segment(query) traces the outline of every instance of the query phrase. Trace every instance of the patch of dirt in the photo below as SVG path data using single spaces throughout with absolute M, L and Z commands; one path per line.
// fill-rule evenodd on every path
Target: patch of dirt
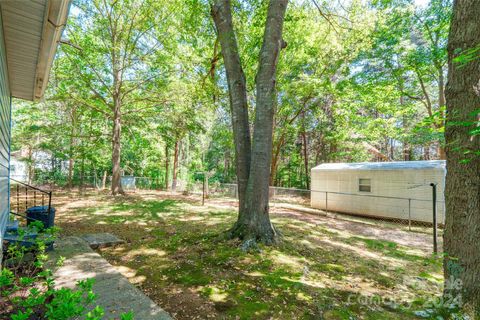
M 317 215 L 286 209 L 279 205 L 272 208 L 271 213 L 276 216 L 293 218 L 313 224 L 320 225 L 333 231 L 343 232 L 347 232 L 352 236 L 360 236 L 370 238 L 375 238 L 380 240 L 391 241 L 395 242 L 403 246 L 420 250 L 427 254 L 431 254 L 433 251 L 433 243 L 432 236 L 425 234 L 392 229 L 359 222 L 340 219 L 336 219 L 332 217 L 317 216 Z M 442 240 L 439 237 L 439 247 L 441 251 Z

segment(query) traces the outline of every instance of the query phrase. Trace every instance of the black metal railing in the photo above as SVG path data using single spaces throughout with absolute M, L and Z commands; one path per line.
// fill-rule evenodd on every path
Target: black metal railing
M 47 212 L 51 212 L 50 211 L 52 203 L 52 192 L 48 191 L 32 186 L 20 181 L 10 178 L 11 182 L 12 182 L 10 192 L 10 209 L 12 213 L 17 214 L 25 213 L 29 207 L 36 206 L 48 206 Z

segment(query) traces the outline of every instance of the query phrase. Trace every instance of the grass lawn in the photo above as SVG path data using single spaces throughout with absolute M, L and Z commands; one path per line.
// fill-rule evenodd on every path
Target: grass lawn
M 81 197 L 76 194 L 59 193 L 56 198 L 57 220 L 64 236 L 98 232 L 110 232 L 127 241 L 125 245 L 102 249 L 101 254 L 158 304 L 178 319 L 417 319 L 415 311 L 426 309 L 425 303 L 441 293 L 442 273 L 441 260 L 430 256 L 430 236 L 301 213 L 275 205 L 272 209 L 272 220 L 283 234 L 283 241 L 276 247 L 261 247 L 261 252 L 249 253 L 242 252 L 235 241 L 217 241 L 218 235 L 232 225 L 236 217 L 235 202 L 227 199 L 214 199 L 201 206 L 200 198 L 154 192 L 144 192 L 115 198 L 105 194 L 90 193 Z

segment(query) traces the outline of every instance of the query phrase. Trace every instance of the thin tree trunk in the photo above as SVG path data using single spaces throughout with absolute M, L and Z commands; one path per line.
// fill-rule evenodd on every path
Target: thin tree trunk
M 112 144 L 112 177 L 111 190 L 113 195 L 124 194 L 124 192 L 121 183 L 121 127 L 121 121 L 120 102 L 117 97 L 114 109 L 113 127 Z
M 424 160 L 430 160 L 430 144 L 426 144 L 424 147 Z
M 74 140 L 75 132 L 75 108 L 73 108 L 71 115 L 71 127 L 70 136 L 69 157 L 68 178 L 68 188 L 72 190 L 73 184 L 73 177 L 74 157 L 74 148 L 75 138 Z
M 33 149 L 30 145 L 28 148 L 28 184 L 31 185 L 33 184 L 35 171 L 34 168 L 35 168 L 33 156 Z
M 439 106 L 441 122 L 438 126 L 438 129 L 445 126 L 445 113 L 443 112 L 443 108 L 444 108 L 446 103 L 445 96 L 445 88 L 444 79 L 443 68 L 439 66 L 438 70 L 439 74 L 438 88 L 439 92 Z M 439 159 L 444 160 L 446 159 L 445 147 L 443 145 L 441 141 L 439 141 L 438 150 L 438 155 Z
M 439 102 L 439 109 L 441 112 L 442 119 L 443 119 L 444 113 L 441 111 L 444 106 L 445 108 L 446 103 L 445 92 L 445 84 L 443 68 L 439 66 L 438 70 L 439 76 L 438 80 Z
M 102 179 L 102 190 L 105 190 L 106 186 L 107 175 L 107 171 L 104 171 Z
M 80 173 L 79 190 L 80 194 L 83 194 L 85 188 L 84 184 L 85 168 L 85 156 L 86 155 L 82 154 L 81 167 Z
M 446 153 L 445 149 L 442 145 L 441 142 L 438 142 L 437 153 L 438 159 L 441 160 L 445 160 L 446 158 Z
M 73 172 L 74 160 L 71 156 L 69 159 L 68 176 L 68 182 L 67 184 L 69 189 L 72 189 L 73 185 Z
M 284 145 L 285 141 L 285 134 L 282 132 L 278 142 L 273 146 L 273 152 L 271 164 L 270 175 L 270 180 L 269 185 L 274 186 L 280 157 L 281 150 Z
M 251 153 L 251 143 L 246 86 L 246 80 L 241 63 L 237 42 L 233 26 L 230 0 L 216 0 L 212 6 L 211 12 L 216 28 L 226 71 L 230 103 L 235 150 L 236 170 L 238 188 L 239 206 L 239 221 L 244 221 L 246 190 L 250 171 Z
M 169 189 L 169 164 L 170 166 L 169 151 L 168 144 L 166 144 L 165 147 L 165 190 L 168 191 Z
M 404 140 L 403 139 L 402 144 L 403 149 L 402 154 L 403 161 L 410 161 L 410 147 L 408 141 Z M 406 132 L 409 130 L 408 125 L 408 120 L 405 114 L 404 114 L 402 119 L 402 123 L 404 131 Z M 405 100 L 403 95 L 401 95 L 399 99 L 399 102 L 402 107 L 405 103 Z M 404 85 L 402 80 L 400 83 L 400 92 L 403 92 L 404 88 Z M 421 79 L 420 74 L 418 77 Z
M 480 137 L 471 135 L 470 131 L 478 125 L 480 100 L 480 85 L 479 81 L 480 59 L 476 59 L 461 65 L 453 61 L 462 51 L 475 48 L 480 42 L 480 0 L 455 0 L 448 46 L 448 59 L 449 73 L 446 94 L 447 116 L 445 132 L 447 167 L 445 197 L 446 213 L 446 222 L 444 236 L 444 243 L 445 259 L 444 263 L 445 281 L 445 289 L 444 293 L 446 299 L 460 297 L 464 305 L 464 310 L 472 314 L 472 319 L 480 319 L 480 252 L 478 245 L 480 234 L 480 157 L 474 153 L 480 151 Z M 460 285 L 455 285 L 460 280 Z
M 307 190 L 310 189 L 310 183 L 309 176 L 310 176 L 309 172 L 308 153 L 307 137 L 306 136 L 305 127 L 303 127 L 302 134 L 301 133 L 302 137 L 303 155 L 304 162 L 305 178 L 306 188 Z M 303 114 L 303 121 L 305 117 Z
M 278 163 L 278 155 L 276 151 L 273 154 L 271 165 L 270 174 L 270 178 L 269 185 L 274 186 L 276 185 L 276 178 Z
M 178 139 L 175 143 L 174 148 L 174 156 L 173 167 L 172 186 L 172 191 L 176 191 L 177 185 L 177 171 L 178 167 L 179 151 L 179 144 Z

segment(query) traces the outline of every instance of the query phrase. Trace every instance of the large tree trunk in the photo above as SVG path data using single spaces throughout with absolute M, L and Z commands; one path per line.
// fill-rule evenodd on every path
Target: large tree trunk
M 256 78 L 256 109 L 252 149 L 252 159 L 246 197 L 246 207 L 249 217 L 248 221 L 240 221 L 236 226 L 235 235 L 243 239 L 257 240 L 267 244 L 275 242 L 276 232 L 269 219 L 269 187 L 270 167 L 272 155 L 272 144 L 273 122 L 277 99 L 276 88 L 276 70 L 280 52 L 286 45 L 282 38 L 282 32 L 285 12 L 289 0 L 271 0 L 269 4 L 262 47 L 260 52 L 258 72 Z
M 448 47 L 449 74 L 446 92 L 447 117 L 445 138 L 446 142 L 447 169 L 445 194 L 446 208 L 446 223 L 444 237 L 445 260 L 444 265 L 446 284 L 445 292 L 446 298 L 452 297 L 461 297 L 466 311 L 477 313 L 475 319 L 480 318 L 480 251 L 478 247 L 480 236 L 480 158 L 477 153 L 480 148 L 480 136 L 473 136 L 469 133 L 478 123 L 480 100 L 480 59 L 476 59 L 461 66 L 453 61 L 462 51 L 474 48 L 480 43 L 480 0 L 456 0 L 454 4 Z M 453 284 L 452 280 L 461 280 L 461 286 L 447 286 Z
M 256 116 L 254 128 L 253 149 L 251 145 L 249 127 L 245 76 L 242 68 L 231 16 L 231 5 L 229 0 L 216 0 L 212 7 L 212 16 L 216 26 L 219 40 L 221 45 L 228 83 L 235 145 L 239 198 L 239 218 L 230 232 L 231 236 L 246 240 L 258 240 L 268 244 L 274 243 L 276 232 L 269 220 L 269 182 L 272 145 L 273 118 L 276 104 L 275 80 L 276 68 L 280 51 L 284 44 L 281 36 L 284 18 L 288 0 L 270 0 L 267 16 L 263 44 L 260 54 L 259 65 L 256 81 Z
M 235 149 L 236 171 L 238 188 L 239 206 L 239 222 L 244 220 L 246 192 L 250 169 L 251 153 L 251 143 L 246 86 L 246 80 L 241 62 L 232 20 L 230 0 L 216 0 L 212 6 L 211 12 L 216 28 L 226 71 L 229 93 L 230 105 Z
M 174 148 L 174 158 L 173 165 L 172 184 L 172 191 L 176 191 L 177 183 L 177 172 L 178 168 L 179 150 L 179 144 L 178 139 L 175 143 Z
M 124 192 L 121 183 L 121 168 L 120 164 L 121 160 L 121 122 L 120 101 L 116 101 L 114 105 L 113 131 L 112 138 L 112 176 L 111 189 L 112 195 L 124 194 Z M 114 99 L 117 100 L 118 98 Z

